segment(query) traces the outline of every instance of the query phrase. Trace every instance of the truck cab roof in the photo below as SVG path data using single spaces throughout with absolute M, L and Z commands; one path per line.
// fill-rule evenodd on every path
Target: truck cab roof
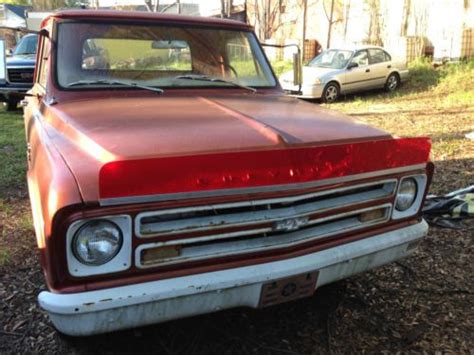
M 48 17 L 45 22 L 50 19 L 68 19 L 87 20 L 96 19 L 113 21 L 118 20 L 135 21 L 153 21 L 166 23 L 202 25 L 203 26 L 216 26 L 222 28 L 232 28 L 244 30 L 250 30 L 253 28 L 245 23 L 233 20 L 205 17 L 169 14 L 134 11 L 100 10 L 86 10 L 64 10 L 56 12 Z

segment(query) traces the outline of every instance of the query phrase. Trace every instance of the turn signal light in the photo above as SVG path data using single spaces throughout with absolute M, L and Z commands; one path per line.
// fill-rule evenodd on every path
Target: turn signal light
M 385 209 L 374 209 L 376 210 L 372 210 L 361 213 L 358 218 L 360 222 L 367 222 L 381 219 L 385 217 Z
M 146 249 L 141 252 L 141 261 L 142 265 L 156 264 L 162 262 L 166 261 L 168 259 L 177 257 L 181 255 L 181 246 L 165 246 L 163 247 L 158 247 L 154 248 Z

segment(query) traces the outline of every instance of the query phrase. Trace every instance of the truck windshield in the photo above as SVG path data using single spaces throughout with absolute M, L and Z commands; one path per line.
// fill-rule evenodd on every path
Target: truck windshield
M 253 33 L 248 31 L 214 29 L 186 26 L 176 26 L 74 23 L 64 23 L 59 25 L 58 33 L 57 68 L 57 79 L 60 86 L 65 88 L 73 86 L 75 90 L 108 87 L 104 82 L 119 81 L 145 86 L 162 88 L 171 87 L 251 87 L 256 88 L 273 87 L 277 84 L 274 76 Z M 81 86 L 80 81 L 89 83 Z
M 28 55 L 35 54 L 36 52 L 38 40 L 38 36 L 36 35 L 25 35 L 21 40 L 14 50 L 13 55 Z

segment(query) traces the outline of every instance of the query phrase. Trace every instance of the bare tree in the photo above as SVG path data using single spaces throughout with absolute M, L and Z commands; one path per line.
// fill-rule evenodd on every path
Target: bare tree
M 415 54 L 418 58 L 424 54 L 425 47 L 425 43 L 428 21 L 428 8 L 425 3 L 421 2 L 416 4 L 417 6 L 413 9 L 414 29 L 416 40 Z
M 150 0 L 145 0 L 145 5 L 148 11 L 151 12 L 157 12 L 159 7 L 159 0 L 154 0 L 156 1 Z
M 327 48 L 331 47 L 330 46 L 331 34 L 333 22 L 334 8 L 334 1 L 336 0 L 331 0 L 331 8 L 329 16 L 328 15 L 325 7 L 324 0 L 323 3 L 323 7 L 325 11 L 325 13 L 328 19 L 329 24 L 328 25 L 327 45 Z
M 330 46 L 332 31 L 334 23 L 335 24 L 342 21 L 343 18 L 342 13 L 342 7 L 341 0 L 330 0 L 330 9 L 329 14 L 326 5 L 326 1 L 322 0 L 322 6 L 328 22 L 327 48 L 331 47 Z
M 350 14 L 351 0 L 347 0 L 344 5 L 345 6 L 344 17 L 344 40 L 346 40 L 347 34 L 348 24 L 350 16 Z
M 182 1 L 178 0 L 173 3 L 167 5 L 158 12 L 164 13 L 169 9 L 173 7 L 174 6 L 176 6 L 176 10 L 178 14 L 181 14 L 182 11 L 181 2 Z M 158 10 L 158 4 L 156 6 L 157 12 Z M 156 0 L 157 2 L 158 3 L 159 1 L 160 0 Z
M 408 31 L 409 22 L 411 9 L 411 0 L 404 0 L 403 12 L 403 16 L 402 21 L 400 33 L 401 36 L 406 36 Z
M 280 0 L 255 0 L 247 3 L 248 12 L 253 14 L 253 25 L 256 29 L 259 38 L 263 40 L 272 38 L 274 34 L 282 25 L 280 13 Z
M 383 46 L 382 34 L 383 24 L 383 20 L 381 15 L 381 11 L 380 0 L 366 0 L 367 5 L 369 6 L 369 10 L 370 18 L 369 27 L 367 37 L 365 41 L 367 44 Z
M 306 34 L 307 20 L 307 9 L 308 5 L 307 0 L 303 0 L 302 2 L 303 12 L 303 24 L 302 33 L 302 37 L 303 49 L 306 38 Z

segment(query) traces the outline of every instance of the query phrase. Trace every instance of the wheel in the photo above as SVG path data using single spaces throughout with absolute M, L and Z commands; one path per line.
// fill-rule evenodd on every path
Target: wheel
M 17 109 L 18 105 L 18 101 L 12 101 L 8 100 L 10 101 L 5 102 L 5 106 L 7 111 L 15 111 Z
M 400 83 L 400 81 L 399 76 L 395 73 L 391 73 L 387 79 L 385 86 L 385 90 L 389 92 L 391 92 L 395 91 L 398 87 Z
M 331 83 L 330 83 L 325 87 L 323 91 L 322 100 L 326 103 L 331 103 L 335 102 L 338 98 L 340 94 L 340 90 L 338 84 L 337 84 L 333 82 Z

